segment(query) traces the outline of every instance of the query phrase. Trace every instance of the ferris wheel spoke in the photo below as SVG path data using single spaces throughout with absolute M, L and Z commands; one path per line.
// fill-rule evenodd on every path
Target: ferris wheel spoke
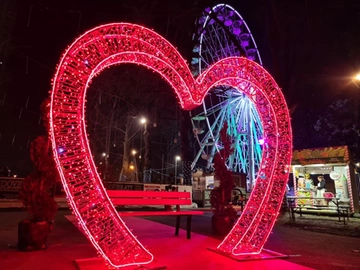
M 213 148 L 212 146 L 210 154 L 211 160 L 211 162 L 215 154 L 215 151 L 219 151 L 218 144 L 220 134 L 220 130 L 223 126 L 224 125 L 225 113 L 220 113 L 218 118 L 217 119 L 217 126 L 215 130 L 216 130 L 216 133 L 213 133 L 214 143 Z M 208 124 L 209 125 L 210 125 L 209 121 Z
M 208 117 L 212 115 L 215 115 L 222 111 L 224 108 L 224 106 L 227 106 L 228 102 L 226 101 L 224 101 L 220 104 L 218 104 L 213 107 L 206 110 L 206 114 L 204 114 Z
M 194 118 L 204 119 L 203 128 L 206 129 L 202 134 L 196 134 L 198 143 L 199 144 L 196 157 L 196 163 L 203 153 L 207 153 L 207 167 L 211 165 L 212 159 L 216 151 L 220 151 L 218 144 L 220 131 L 225 121 L 228 123 L 228 131 L 233 141 L 234 153 L 227 159 L 227 165 L 233 172 L 242 172 L 246 174 L 248 181 L 254 181 L 259 170 L 262 156 L 262 149 L 259 144 L 259 140 L 263 135 L 262 123 L 258 113 L 255 107 L 257 88 L 249 82 L 241 82 L 237 88 L 222 86 L 211 89 L 203 101 L 202 112 L 199 108 Z M 200 30 L 198 50 L 198 61 L 194 61 L 194 67 L 198 69 L 197 74 L 200 74 L 210 65 L 226 57 L 233 56 L 244 56 L 261 63 L 261 59 L 252 35 L 245 22 L 238 12 L 225 3 L 205 10 L 198 22 Z M 249 97 L 243 92 L 250 93 Z

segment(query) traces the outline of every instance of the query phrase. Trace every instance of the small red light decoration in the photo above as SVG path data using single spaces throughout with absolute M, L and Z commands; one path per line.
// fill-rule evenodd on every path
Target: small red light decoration
M 80 224 L 89 239 L 100 254 L 110 265 L 117 268 L 132 265 L 147 264 L 153 260 L 153 256 L 136 238 L 126 226 L 113 206 L 106 193 L 93 161 L 86 132 L 85 117 L 85 95 L 92 78 L 111 65 L 126 63 L 132 63 L 144 66 L 158 73 L 171 85 L 178 97 L 182 108 L 189 110 L 201 104 L 204 97 L 210 88 L 221 85 L 228 85 L 243 91 L 253 100 L 261 118 L 264 131 L 264 138 L 262 163 L 254 189 L 242 215 L 232 230 L 218 247 L 220 251 L 230 254 L 252 254 L 261 252 L 276 219 L 281 205 L 287 180 L 292 148 L 290 120 L 285 100 L 279 88 L 271 76 L 259 65 L 252 61 L 239 57 L 226 58 L 214 64 L 196 79 L 193 78 L 186 62 L 172 45 L 162 37 L 153 31 L 137 25 L 122 23 L 115 23 L 96 27 L 78 38 L 66 51 L 59 64 L 54 78 L 51 96 L 50 130 L 54 157 L 70 204 Z

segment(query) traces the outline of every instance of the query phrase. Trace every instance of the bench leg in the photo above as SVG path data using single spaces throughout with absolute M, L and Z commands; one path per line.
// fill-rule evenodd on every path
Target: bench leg
M 295 208 L 292 207 L 291 210 L 291 217 L 294 222 L 295 220 Z
M 179 231 L 180 223 L 181 216 L 179 215 L 177 216 L 176 217 L 176 225 L 175 236 L 179 235 Z
M 187 239 L 191 239 L 191 223 L 192 215 L 188 215 L 187 218 Z
M 344 225 L 346 225 L 346 216 L 348 221 L 349 219 L 348 211 L 347 210 L 343 210 L 342 213 L 343 217 Z
M 344 225 L 346 225 L 346 221 L 345 217 L 346 219 L 345 215 L 346 215 L 345 211 L 341 209 L 338 207 L 338 211 L 337 209 L 338 213 L 338 218 L 340 223 L 341 221 L 341 216 L 343 217 L 343 221 Z

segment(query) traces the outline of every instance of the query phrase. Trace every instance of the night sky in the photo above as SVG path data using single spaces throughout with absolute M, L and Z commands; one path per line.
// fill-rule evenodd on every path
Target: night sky
M 70 1 L 0 1 L 1 16 L 0 41 L 0 112 L 0 168 L 8 166 L 22 177 L 27 174 L 31 167 L 28 156 L 28 143 L 43 131 L 39 122 L 39 107 L 51 88 L 51 79 L 54 74 L 56 65 L 65 49 L 76 37 L 95 26 L 111 22 L 131 22 L 143 25 L 153 29 L 165 37 L 177 47 L 184 57 L 190 60 L 192 44 L 191 37 L 194 21 L 204 7 L 220 3 L 213 1 L 178 1 L 154 0 L 109 1 L 103 0 L 79 1 L 75 4 Z M 234 7 L 246 21 L 256 41 L 265 67 L 273 76 L 282 89 L 292 112 L 292 122 L 294 134 L 294 148 L 301 148 L 327 146 L 325 142 L 317 138 L 316 131 L 313 127 L 320 114 L 324 112 L 329 105 L 337 100 L 347 98 L 353 101 L 360 100 L 360 90 L 351 82 L 351 77 L 360 71 L 360 1 L 346 0 L 315 1 L 261 0 L 252 1 L 227 1 L 226 3 Z M 5 15 L 9 15 L 5 21 Z

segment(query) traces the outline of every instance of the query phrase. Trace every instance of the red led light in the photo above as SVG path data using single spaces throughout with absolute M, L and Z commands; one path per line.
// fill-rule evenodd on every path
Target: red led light
M 103 186 L 92 157 L 87 136 L 85 121 L 85 95 L 93 77 L 98 75 L 102 70 L 115 64 L 132 63 L 146 67 L 158 73 L 170 84 L 178 98 L 181 107 L 187 111 L 201 104 L 206 93 L 214 86 L 227 85 L 241 90 L 252 99 L 259 113 L 263 126 L 266 142 L 263 146 L 262 164 L 254 188 L 243 213 L 232 230 L 217 248 L 223 252 L 235 254 L 253 254 L 261 251 L 276 220 L 285 190 L 291 157 L 292 143 L 290 121 L 285 99 L 275 81 L 261 66 L 246 58 L 236 57 L 226 58 L 214 64 L 197 78 L 193 78 L 186 62 L 175 48 L 165 39 L 153 31 L 137 25 L 122 23 L 115 23 L 96 27 L 78 38 L 65 52 L 58 66 L 53 81 L 51 96 L 50 130 L 54 157 L 70 204 L 79 222 L 89 239 L 100 254 L 110 265 L 117 268 L 130 265 L 147 264 L 153 260 L 153 256 L 136 238 L 125 225 L 109 199 Z

